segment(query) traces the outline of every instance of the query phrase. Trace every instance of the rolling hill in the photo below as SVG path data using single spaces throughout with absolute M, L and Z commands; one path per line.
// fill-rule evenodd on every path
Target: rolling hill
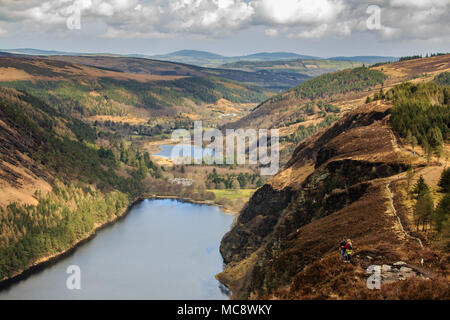
M 75 53 L 58 51 L 23 48 L 24 49 L 4 49 L 2 54 L 11 54 L 19 56 L 38 56 L 42 58 L 46 57 L 57 60 L 111 69 L 112 71 L 119 70 L 130 73 L 143 73 L 158 74 L 158 72 L 168 75 L 172 74 L 197 75 L 209 75 L 217 76 L 231 80 L 257 85 L 272 91 L 281 92 L 297 85 L 313 77 L 339 70 L 360 66 L 364 63 L 356 61 L 353 56 L 341 61 L 336 58 L 327 59 L 287 52 L 259 53 L 242 56 L 228 57 L 205 51 L 187 50 L 182 50 L 164 55 L 156 55 L 132 54 L 128 55 Z M 367 61 L 371 59 L 375 61 L 386 61 L 385 57 L 361 57 L 361 60 Z M 177 72 L 173 71 L 176 66 Z M 173 62 L 172 67 L 169 62 Z
M 345 61 L 318 60 L 310 59 L 296 59 L 294 60 L 284 60 L 262 61 L 239 61 L 222 65 L 223 68 L 247 71 L 262 71 L 262 70 L 274 72 L 281 72 L 293 74 L 299 73 L 301 74 L 305 74 L 312 77 L 318 76 L 323 74 L 344 69 L 358 67 L 364 64 L 359 62 Z
M 177 115 L 181 112 L 192 112 L 192 107 L 202 114 L 205 104 L 214 104 L 223 98 L 237 104 L 255 103 L 267 96 L 267 92 L 258 86 L 243 84 L 203 72 L 199 68 L 167 62 L 133 58 L 54 56 L 50 57 L 6 56 L 0 58 L 0 86 L 13 88 L 35 94 L 51 105 L 58 104 L 72 114 L 76 114 L 81 117 L 99 115 L 123 116 L 127 115 L 140 117 Z
M 306 137 L 329 126 L 332 122 L 342 117 L 347 113 L 362 105 L 366 100 L 367 96 L 375 97 L 381 89 L 385 91 L 402 82 L 409 81 L 413 82 L 430 81 L 439 74 L 450 70 L 450 55 L 444 55 L 433 57 L 403 61 L 378 65 L 368 68 L 359 67 L 322 75 L 309 80 L 280 94 L 271 97 L 257 106 L 247 115 L 233 123 L 228 123 L 226 128 L 279 128 L 281 138 L 281 157 L 283 164 L 288 160 L 296 144 Z
M 222 64 L 240 61 L 275 61 L 282 60 L 305 59 L 321 59 L 316 57 L 286 52 L 263 52 L 240 56 L 225 56 L 205 51 L 189 50 L 181 50 L 169 54 L 148 56 L 147 57 L 155 59 L 190 64 L 206 67 L 221 67 Z
M 148 74 L 176 75 L 199 76 L 213 76 L 249 84 L 255 86 L 259 86 L 271 91 L 279 91 L 294 86 L 311 78 L 310 76 L 302 73 L 280 72 L 274 72 L 270 70 L 262 70 L 250 71 L 221 68 L 207 68 L 184 64 L 150 59 L 138 58 L 110 57 L 99 56 L 93 57 L 52 56 L 53 60 L 65 61 L 88 65 L 103 68 L 114 69 L 129 73 Z

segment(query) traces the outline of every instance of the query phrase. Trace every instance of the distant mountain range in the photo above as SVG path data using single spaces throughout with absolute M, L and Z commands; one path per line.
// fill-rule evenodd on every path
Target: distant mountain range
M 0 49 L 1 53 L 2 52 L 13 54 L 37 55 L 83 55 L 82 53 L 66 52 L 62 51 L 50 50 L 45 50 L 29 48 L 19 48 L 17 49 Z
M 247 55 L 237 56 L 225 56 L 206 51 L 190 50 L 182 50 L 166 54 L 156 55 L 131 54 L 123 55 L 104 53 L 80 53 L 49 50 L 44 50 L 29 48 L 22 48 L 18 49 L 0 49 L 3 52 L 15 54 L 40 55 L 60 55 L 83 56 L 121 56 L 147 58 L 195 65 L 205 67 L 220 67 L 224 64 L 234 63 L 240 61 L 249 61 L 251 62 L 266 61 L 301 60 L 322 60 L 345 61 L 358 62 L 372 64 L 382 62 L 395 61 L 399 58 L 388 56 L 360 56 L 344 57 L 346 56 L 325 58 L 288 52 L 261 52 Z
M 316 56 L 304 55 L 288 52 L 264 52 L 247 55 L 237 56 L 225 56 L 205 51 L 187 50 L 183 50 L 163 55 L 145 56 L 150 58 L 197 65 L 209 67 L 218 67 L 223 65 L 241 61 L 258 62 L 264 61 L 305 60 L 324 60 L 343 61 L 358 62 L 372 64 L 382 62 L 390 62 L 397 61 L 398 57 L 386 56 L 366 56 L 336 57 L 324 58 Z

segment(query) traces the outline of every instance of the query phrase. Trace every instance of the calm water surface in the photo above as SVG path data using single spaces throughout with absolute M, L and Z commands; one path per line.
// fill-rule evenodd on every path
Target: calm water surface
M 124 219 L 98 232 L 95 238 L 79 247 L 73 254 L 7 288 L 0 291 L 0 299 L 227 299 L 226 295 L 215 277 L 223 268 L 223 262 L 219 252 L 220 239 L 229 230 L 234 216 L 223 214 L 218 207 L 194 204 L 173 200 L 152 200 L 148 199 L 136 204 Z M 65 271 L 69 265 L 78 265 L 81 270 L 81 290 L 67 290 L 66 281 L 69 276 Z
M 213 148 L 203 148 L 192 145 L 185 145 L 187 154 L 183 154 L 184 150 L 174 149 L 178 151 L 178 154 L 175 150 L 173 155 L 172 152 L 176 145 L 161 145 L 158 153 L 152 154 L 156 156 L 160 156 L 165 158 L 172 159 L 172 156 L 176 158 L 184 158 L 199 159 L 203 157 L 215 157 L 216 155 Z

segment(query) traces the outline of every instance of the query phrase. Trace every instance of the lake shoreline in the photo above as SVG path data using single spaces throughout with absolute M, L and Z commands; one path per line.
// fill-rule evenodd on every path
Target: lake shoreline
M 71 255 L 76 249 L 85 243 L 93 239 L 97 234 L 101 230 L 108 227 L 121 220 L 125 218 L 133 206 L 146 199 L 140 197 L 133 201 L 130 205 L 123 209 L 121 213 L 117 215 L 112 219 L 105 222 L 94 227 L 92 231 L 87 234 L 77 241 L 71 246 L 65 250 L 54 254 L 39 258 L 31 264 L 28 268 L 21 271 L 17 271 L 13 276 L 0 280 L 0 290 L 6 289 L 12 285 L 47 267 L 52 265 L 64 258 Z
M 224 214 L 226 214 L 236 216 L 240 213 L 239 212 L 232 209 L 225 207 L 211 200 L 196 200 L 191 198 L 187 198 L 176 196 L 162 196 L 154 195 L 147 198 L 145 199 L 172 199 L 191 203 L 196 204 L 209 205 L 219 207 Z
M 0 291 L 6 290 L 13 285 L 46 268 L 73 254 L 78 248 L 87 242 L 95 238 L 98 232 L 108 227 L 125 218 L 133 207 L 137 204 L 148 199 L 166 199 L 177 200 L 181 202 L 187 202 L 202 205 L 207 205 L 219 207 L 224 214 L 233 215 L 237 216 L 237 213 L 231 210 L 222 207 L 212 201 L 204 200 L 195 200 L 190 198 L 186 198 L 174 196 L 167 196 L 150 195 L 137 198 L 118 215 L 114 218 L 94 227 L 94 229 L 71 246 L 65 250 L 61 252 L 40 258 L 35 261 L 26 269 L 16 272 L 13 276 L 0 280 Z

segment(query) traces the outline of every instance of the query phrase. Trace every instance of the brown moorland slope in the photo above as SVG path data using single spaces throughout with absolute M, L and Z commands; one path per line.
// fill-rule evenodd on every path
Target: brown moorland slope
M 155 72 L 137 73 L 129 73 L 125 72 L 118 67 L 114 67 L 114 63 L 119 63 L 118 58 L 109 58 L 114 60 L 104 68 L 102 65 L 95 65 L 94 59 L 92 65 L 82 64 L 77 64 L 82 57 L 69 57 L 59 60 L 58 57 L 51 57 L 47 58 L 43 57 L 25 56 L 4 56 L 0 58 L 0 81 L 32 80 L 51 80 L 53 81 L 62 80 L 68 77 L 77 79 L 94 80 L 104 77 L 120 80 L 135 80 L 141 82 L 163 80 L 172 80 L 182 78 L 182 77 L 195 75 L 194 72 L 190 73 L 186 70 L 183 72 L 169 72 L 177 66 L 172 64 L 168 65 L 158 64 Z
M 283 170 L 256 192 L 242 212 L 231 231 L 224 236 L 221 245 L 221 251 L 227 266 L 217 277 L 232 290 L 234 298 L 329 299 L 413 298 L 449 298 L 448 266 L 449 256 L 421 245 L 427 239 L 419 239 L 410 223 L 410 210 L 404 207 L 404 187 L 407 168 L 412 165 L 418 174 L 429 168 L 443 168 L 434 163 L 428 164 L 399 144 L 389 124 L 391 105 L 377 101 L 363 106 L 349 113 L 329 128 L 303 141 L 296 149 L 291 159 Z M 353 264 L 344 264 L 339 260 L 338 245 L 343 237 L 352 239 L 356 252 Z M 369 290 L 366 285 L 367 276 L 366 269 L 370 265 L 383 266 L 381 290 Z
M 48 56 L 5 55 L 0 57 L 0 87 L 8 87 L 28 92 L 41 98 L 51 105 L 66 105 L 73 116 L 93 121 L 106 121 L 111 120 L 100 116 L 110 116 L 114 122 L 130 122 L 127 118 L 133 118 L 132 122 L 146 122 L 151 118 L 163 121 L 172 121 L 176 118 L 188 121 L 196 117 L 221 122 L 229 121 L 240 117 L 260 101 L 266 99 L 271 93 L 264 88 L 223 78 L 218 74 L 204 72 L 201 68 L 187 65 L 139 58 L 133 58 L 98 56 Z M 236 112 L 223 112 L 220 107 L 224 102 L 232 106 Z M 230 116 L 230 119 L 219 119 L 220 115 Z
M 10 90 L 0 89 L 0 131 L 0 206 L 5 206 L 13 202 L 35 205 L 38 203 L 36 190 L 44 194 L 51 190 L 51 186 L 52 176 L 30 157 L 33 153 L 37 152 L 39 148 L 39 141 L 40 137 L 33 136 L 32 131 L 24 124 L 9 116 L 3 109 L 3 105 L 4 101 L 10 101 L 16 104 L 20 104 L 21 107 L 37 117 L 41 117 L 39 110 L 33 109 L 24 101 L 19 98 L 20 94 L 14 90 Z M 22 132 L 29 132 L 26 139 L 24 139 Z M 55 123 L 55 127 L 63 125 Z

